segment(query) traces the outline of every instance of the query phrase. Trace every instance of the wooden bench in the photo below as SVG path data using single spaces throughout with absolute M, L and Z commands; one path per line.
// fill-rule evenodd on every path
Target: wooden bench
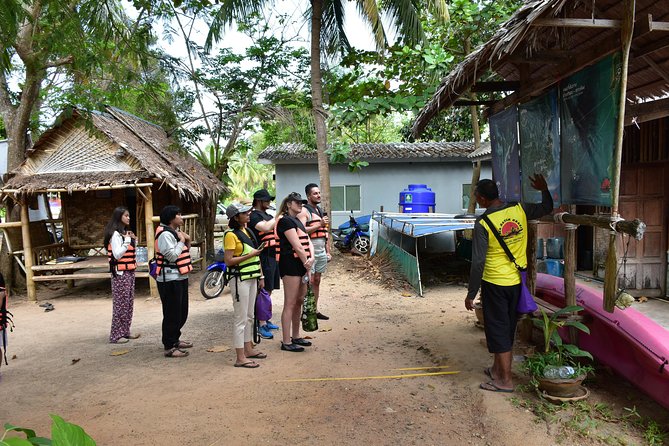
M 87 279 L 107 279 L 111 277 L 109 270 L 108 258 L 105 256 L 94 256 L 78 262 L 73 262 L 35 265 L 31 268 L 35 273 L 32 279 L 36 282 L 64 280 Z M 140 262 L 136 271 L 136 278 L 148 277 L 148 262 Z

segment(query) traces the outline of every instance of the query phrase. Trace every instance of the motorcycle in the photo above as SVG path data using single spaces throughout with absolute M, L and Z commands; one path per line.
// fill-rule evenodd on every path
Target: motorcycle
M 349 222 L 343 224 L 337 229 L 332 230 L 334 245 L 342 252 L 353 252 L 362 255 L 368 254 L 371 246 L 369 234 L 369 224 L 360 224 L 356 221 L 352 211 L 349 217 Z
M 209 257 L 213 262 L 207 266 L 206 271 L 201 278 L 200 287 L 201 294 L 207 299 L 217 298 L 223 291 L 225 283 L 224 276 L 226 269 L 226 265 L 223 260 L 224 250 L 218 250 L 214 256 Z

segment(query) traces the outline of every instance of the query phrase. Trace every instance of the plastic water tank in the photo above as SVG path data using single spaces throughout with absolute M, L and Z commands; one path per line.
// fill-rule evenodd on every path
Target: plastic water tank
M 400 193 L 399 204 L 399 211 L 403 213 L 431 213 L 435 212 L 435 207 L 436 203 L 435 199 L 436 195 L 426 184 L 410 184 L 407 189 L 405 189 Z
M 548 258 L 557 259 L 562 259 L 564 254 L 563 248 L 564 246 L 564 239 L 561 237 L 557 237 L 553 238 L 546 238 L 546 253 Z
M 538 238 L 537 241 L 537 259 L 543 259 L 544 257 L 544 239 L 542 238 Z

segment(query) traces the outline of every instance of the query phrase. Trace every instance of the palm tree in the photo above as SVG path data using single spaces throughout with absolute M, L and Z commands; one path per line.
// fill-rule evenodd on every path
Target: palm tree
M 312 112 L 315 124 L 317 156 L 323 207 L 326 212 L 330 212 L 330 187 L 329 160 L 326 152 L 327 146 L 326 112 L 323 106 L 321 63 L 323 54 L 332 58 L 339 51 L 351 48 L 344 30 L 346 0 L 310 0 L 311 8 L 305 12 L 305 17 L 311 18 L 311 74 Z M 371 27 L 375 42 L 379 51 L 387 46 L 386 31 L 381 21 L 382 12 L 390 19 L 399 37 L 409 45 L 423 40 L 424 36 L 420 20 L 420 11 L 415 0 L 386 0 L 382 2 L 375 0 L 354 0 L 358 10 L 362 17 Z M 225 27 L 230 25 L 233 21 L 261 11 L 266 6 L 273 2 L 270 0 L 225 0 L 214 14 L 205 48 L 210 49 L 214 41 L 220 38 Z M 448 20 L 448 8 L 445 0 L 425 0 L 425 8 L 444 21 Z

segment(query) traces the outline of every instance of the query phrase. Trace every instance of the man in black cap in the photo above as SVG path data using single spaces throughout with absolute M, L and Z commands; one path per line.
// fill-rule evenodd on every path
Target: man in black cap
M 278 249 L 278 241 L 275 236 L 274 230 L 276 222 L 275 218 L 266 211 L 271 208 L 271 201 L 275 199 L 266 189 L 260 189 L 253 194 L 253 209 L 250 220 L 249 227 L 252 229 L 260 243 L 265 243 L 265 247 L 260 254 L 261 265 L 263 273 L 265 286 L 265 290 L 271 295 L 272 291 L 280 288 L 280 278 L 278 264 L 275 257 L 276 249 Z M 262 338 L 269 339 L 273 339 L 273 335 L 270 330 L 277 330 L 279 327 L 269 321 L 259 321 L 259 333 Z

